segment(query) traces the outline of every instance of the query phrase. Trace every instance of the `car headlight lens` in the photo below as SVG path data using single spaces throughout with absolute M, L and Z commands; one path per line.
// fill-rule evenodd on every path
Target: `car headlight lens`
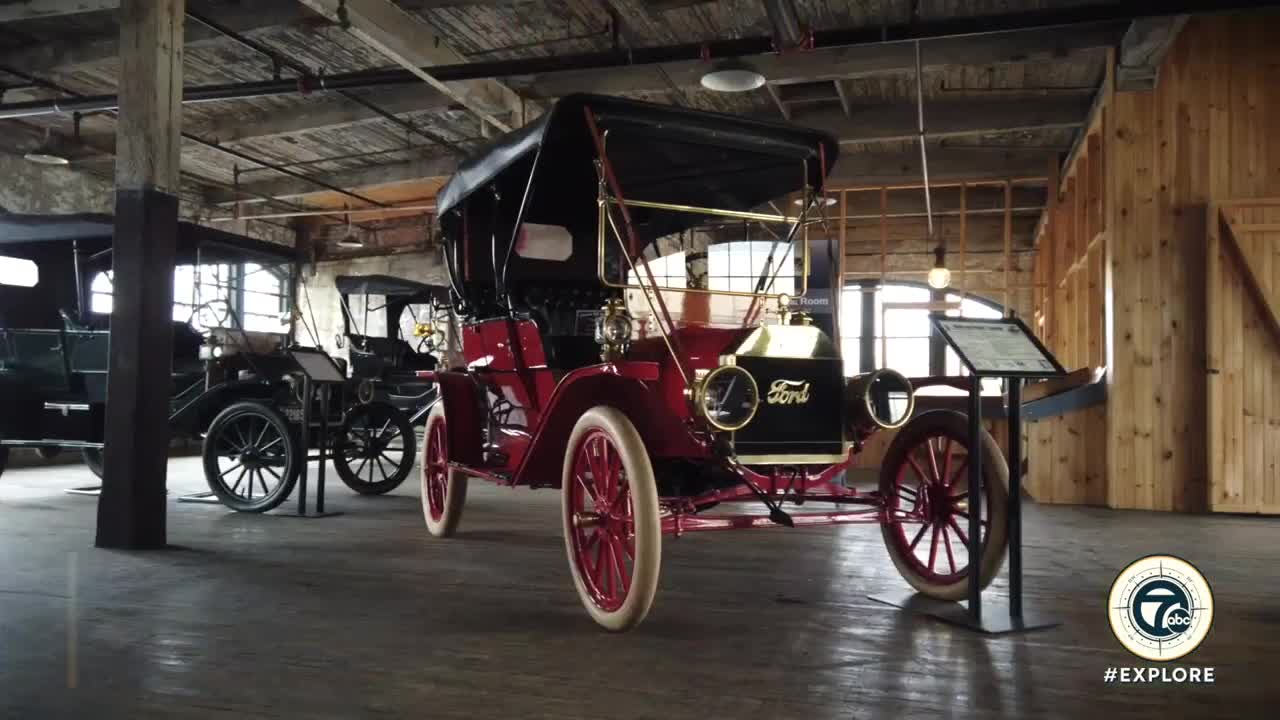
M 735 365 L 725 365 L 711 371 L 698 384 L 694 398 L 696 411 L 712 426 L 722 431 L 736 431 L 746 426 L 754 417 L 759 405 L 758 387 L 756 381 L 749 372 Z
M 623 310 L 611 307 L 606 309 L 598 318 L 596 326 L 596 341 L 603 344 L 614 346 L 624 345 L 630 341 L 633 327 L 631 317 Z

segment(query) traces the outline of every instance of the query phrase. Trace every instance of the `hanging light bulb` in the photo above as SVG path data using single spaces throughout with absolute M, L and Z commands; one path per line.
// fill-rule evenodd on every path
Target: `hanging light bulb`
M 940 290 L 949 287 L 951 280 L 951 271 L 946 267 L 945 260 L 945 247 L 939 245 L 935 250 L 935 265 L 929 270 L 927 280 L 929 286 L 935 289 Z

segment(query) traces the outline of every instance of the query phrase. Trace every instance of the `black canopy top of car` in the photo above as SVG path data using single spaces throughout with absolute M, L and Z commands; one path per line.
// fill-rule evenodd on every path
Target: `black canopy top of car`
M 338 276 L 335 280 L 335 285 L 340 294 L 347 295 L 418 296 L 427 297 L 435 297 L 440 300 L 447 301 L 447 292 L 446 288 L 383 274 L 370 274 L 368 275 L 348 275 Z
M 613 97 L 579 94 L 564 97 L 535 121 L 496 140 L 483 151 L 463 163 L 437 196 L 437 210 L 444 241 L 446 262 L 456 292 L 478 302 L 499 286 L 565 281 L 586 284 L 596 278 L 598 198 L 597 148 L 590 128 L 593 123 L 603 135 L 607 159 L 625 199 L 727 210 L 754 210 L 806 186 L 816 193 L 823 188 L 824 174 L 837 160 L 838 143 L 826 133 L 797 126 Z M 573 247 L 562 261 L 520 257 L 515 241 L 519 224 L 550 225 L 566 229 Z M 706 216 L 632 207 L 630 212 L 643 250 L 652 241 L 701 223 Z
M 560 99 L 549 111 L 530 124 L 502 136 L 462 164 L 437 196 L 438 214 L 445 215 L 478 190 L 489 185 L 533 153 L 544 148 L 556 151 L 531 169 L 537 172 L 547 168 L 554 177 L 574 176 L 588 180 L 582 187 L 559 187 L 561 191 L 594 193 L 597 180 L 593 169 L 589 174 L 565 172 L 566 166 L 585 163 L 589 168 L 596 155 L 586 120 L 588 109 L 607 138 L 606 150 L 627 194 L 646 195 L 663 188 L 687 205 L 733 209 L 749 207 L 800 188 L 802 181 L 798 164 L 808 161 L 808 186 L 821 190 L 824 170 L 829 170 L 838 156 L 838 142 L 825 132 L 798 126 L 608 96 L 577 94 Z M 761 185 L 758 169 L 790 166 L 793 172 Z M 695 147 L 720 149 L 729 162 L 703 164 L 710 152 L 686 154 Z M 519 181 L 523 185 L 529 169 L 525 168 Z
M 114 233 L 114 217 L 106 214 L 83 213 L 79 214 L 49 215 L 0 214 L 0 248 L 40 243 L 76 242 L 82 254 L 91 258 L 88 264 L 105 266 L 110 264 L 110 250 Z M 296 255 L 293 248 L 180 220 L 177 231 L 175 265 L 200 263 L 256 262 L 264 264 L 278 264 L 292 261 Z

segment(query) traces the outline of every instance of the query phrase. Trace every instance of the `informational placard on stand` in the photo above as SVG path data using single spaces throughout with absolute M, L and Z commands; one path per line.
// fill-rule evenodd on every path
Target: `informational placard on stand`
M 987 319 L 939 318 L 934 321 L 939 331 L 957 353 L 972 374 L 993 377 L 1042 377 L 1062 374 L 1067 372 L 1018 318 Z
M 313 383 L 328 383 L 339 384 L 345 382 L 345 377 L 329 355 L 321 351 L 308 348 L 296 348 L 289 351 L 292 357 L 299 367 Z

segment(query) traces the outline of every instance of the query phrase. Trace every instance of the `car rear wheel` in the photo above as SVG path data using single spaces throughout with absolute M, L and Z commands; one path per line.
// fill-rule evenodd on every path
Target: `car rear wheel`
M 661 558 L 661 526 L 656 482 L 644 443 L 630 420 L 619 409 L 599 405 L 586 412 L 576 424 L 570 436 L 562 474 L 562 509 L 563 531 L 571 574 L 581 602 L 597 624 L 611 631 L 627 631 L 640 623 L 649 611 L 657 590 Z
M 421 499 L 425 522 L 429 532 L 436 537 L 449 537 L 455 533 L 465 502 L 467 487 L 467 476 L 449 465 L 447 435 L 448 429 L 443 405 L 441 401 L 432 410 L 426 423 L 424 437 L 424 452 L 421 471 Z
M 959 600 L 966 597 L 971 564 L 968 551 L 969 507 L 973 500 L 968 491 L 968 458 L 970 453 L 967 415 L 952 411 L 933 411 L 919 415 L 898 432 L 889 447 L 881 469 L 880 494 L 885 500 L 885 521 L 881 529 L 891 559 L 905 580 L 923 595 L 942 600 Z M 984 429 L 981 442 L 983 481 L 981 514 L 982 548 L 980 563 L 980 586 L 986 588 L 999 572 L 1007 549 L 1008 466 L 994 439 Z
M 211 490 L 224 505 L 237 511 L 260 513 L 273 509 L 282 503 L 293 490 L 303 461 L 298 452 L 298 444 L 287 422 L 276 410 L 257 402 L 246 401 L 232 404 L 216 416 L 209 428 L 203 444 L 202 457 L 206 479 Z
M 408 476 L 412 469 L 416 453 L 416 436 L 407 415 L 393 406 L 383 403 L 370 403 L 355 407 L 346 416 L 340 436 L 344 446 L 333 457 L 338 475 L 349 488 L 360 494 L 371 495 L 384 494 L 398 487 Z

